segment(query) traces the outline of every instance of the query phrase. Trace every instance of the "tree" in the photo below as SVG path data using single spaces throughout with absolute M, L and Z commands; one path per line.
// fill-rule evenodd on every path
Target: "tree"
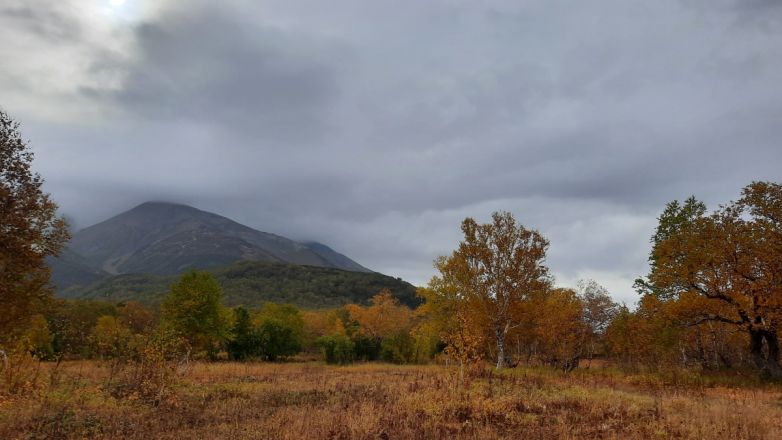
M 92 338 L 98 355 L 107 359 L 117 359 L 125 357 L 130 354 L 130 344 L 132 335 L 131 331 L 122 321 L 111 315 L 105 315 L 100 317 L 92 331 Z
M 26 349 L 33 355 L 40 359 L 46 359 L 50 358 L 54 355 L 53 344 L 53 336 L 46 320 L 42 315 L 33 315 L 31 319 L 23 338 Z
M 598 347 L 603 341 L 607 327 L 618 312 L 619 306 L 611 298 L 606 288 L 602 286 L 593 280 L 582 280 L 578 282 L 578 294 L 583 306 L 583 318 L 587 328 L 587 350 L 590 363 Z
M 199 350 L 206 350 L 211 356 L 215 353 L 221 343 L 230 339 L 230 331 L 232 326 L 230 310 L 221 304 L 223 293 L 222 289 L 216 280 L 210 273 L 203 271 L 191 271 L 182 275 L 179 281 L 172 286 L 170 292 L 161 305 L 162 319 L 162 324 L 173 331 L 177 335 L 186 339 L 192 349 Z
M 45 262 L 45 257 L 57 255 L 69 238 L 65 221 L 57 215 L 57 206 L 42 189 L 43 179 L 31 170 L 33 155 L 26 142 L 22 140 L 19 125 L 4 112 L 0 111 L 0 344 L 10 341 L 29 320 L 39 306 L 52 295 L 48 285 L 50 272 Z
M 747 332 L 750 343 L 750 353 L 757 367 L 771 376 L 782 377 L 782 368 L 779 363 L 779 345 L 778 330 L 782 317 L 782 186 L 775 183 L 755 182 L 743 189 L 741 199 L 722 207 L 710 215 L 706 215 L 705 205 L 691 197 L 683 204 L 674 201 L 668 204 L 659 221 L 659 225 L 653 239 L 653 248 L 650 256 L 651 270 L 647 280 L 638 280 L 642 292 L 669 301 L 679 301 L 685 298 L 691 304 L 696 297 L 702 300 L 699 307 L 689 307 L 686 325 L 695 325 L 710 321 L 732 325 Z
M 359 324 L 361 332 L 367 336 L 372 338 L 379 342 L 385 337 L 410 329 L 413 313 L 409 308 L 399 303 L 399 302 L 388 289 L 382 289 L 378 294 L 372 297 L 371 302 L 371 306 L 365 307 L 354 304 L 349 304 L 345 306 L 349 313 L 351 318 Z
M 274 361 L 281 357 L 288 357 L 301 352 L 304 340 L 304 321 L 301 313 L 295 306 L 288 304 L 265 303 L 255 320 L 258 326 L 258 331 L 261 355 L 270 361 Z
M 536 308 L 537 325 L 535 326 L 540 346 L 541 355 L 548 364 L 569 372 L 576 368 L 585 347 L 588 333 L 588 326 L 584 320 L 584 305 L 574 290 L 558 288 L 551 289 Z
M 261 342 L 258 330 L 253 324 L 249 312 L 243 307 L 238 307 L 233 310 L 234 316 L 234 324 L 232 332 L 232 339 L 227 346 L 227 350 L 230 357 L 237 360 L 243 360 L 258 355 L 260 351 Z
M 473 316 L 462 315 L 463 319 L 484 324 L 496 345 L 497 369 L 507 365 L 506 338 L 509 332 L 521 324 L 521 306 L 532 297 L 548 290 L 551 284 L 548 269 L 544 264 L 548 242 L 538 231 L 528 229 L 517 223 L 512 215 L 506 212 L 494 212 L 491 223 L 479 225 L 473 218 L 466 218 L 462 224 L 464 239 L 450 257 L 438 259 L 434 266 L 441 272 L 430 285 L 439 291 L 461 303 Z
M 118 312 L 120 321 L 134 333 L 139 334 L 145 332 L 151 328 L 155 319 L 153 312 L 145 307 L 141 303 L 134 301 L 130 301 L 118 306 Z

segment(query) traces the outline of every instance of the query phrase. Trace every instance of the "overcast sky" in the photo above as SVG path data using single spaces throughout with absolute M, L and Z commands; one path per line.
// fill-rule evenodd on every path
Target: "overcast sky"
M 486 221 L 494 210 L 509 210 L 524 225 L 538 229 L 551 241 L 548 262 L 560 285 L 573 286 L 578 278 L 593 278 L 609 288 L 616 299 L 633 304 L 632 279 L 644 273 L 655 219 L 667 201 L 694 194 L 713 206 L 737 198 L 741 188 L 753 180 L 782 181 L 782 2 L 774 0 L 537 1 L 519 0 L 178 1 L 160 0 L 2 0 L 0 10 L 0 106 L 19 121 L 36 154 L 36 168 L 47 181 L 46 188 L 79 229 L 148 200 L 180 202 L 227 216 L 250 226 L 296 239 L 321 241 L 375 270 L 423 285 L 434 273 L 431 260 L 456 248 L 464 216 Z

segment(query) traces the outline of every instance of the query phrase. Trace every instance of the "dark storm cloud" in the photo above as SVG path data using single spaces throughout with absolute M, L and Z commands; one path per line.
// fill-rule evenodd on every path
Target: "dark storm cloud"
M 221 213 L 263 230 L 327 243 L 369 267 L 419 283 L 432 276 L 431 259 L 454 248 L 459 238 L 459 221 L 469 215 L 485 221 L 493 210 L 511 210 L 521 222 L 541 230 L 552 242 L 549 263 L 562 284 L 571 284 L 579 277 L 595 277 L 622 299 L 632 302 L 631 281 L 644 272 L 654 219 L 666 201 L 695 194 L 714 206 L 736 197 L 741 187 L 755 179 L 780 180 L 782 125 L 782 34 L 779 1 L 671 0 L 643 3 L 609 0 L 599 5 L 561 1 L 415 2 L 342 0 L 325 7 L 321 1 L 150 2 L 127 0 L 125 10 L 101 1 L 39 2 L 32 9 L 20 1 L 0 17 L 0 38 L 20 44 L 0 47 L 0 55 L 19 62 L 0 67 L 0 103 L 25 123 L 25 133 L 38 151 L 37 163 L 54 197 L 82 227 L 148 199 L 177 201 Z M 48 35 L 63 34 L 55 44 Z

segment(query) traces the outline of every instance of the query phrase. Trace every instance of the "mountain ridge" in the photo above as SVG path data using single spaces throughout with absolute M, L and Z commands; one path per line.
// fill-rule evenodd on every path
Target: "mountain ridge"
M 220 215 L 178 203 L 156 201 L 143 203 L 103 221 L 82 229 L 74 234 L 62 256 L 49 260 L 52 270 L 52 282 L 59 291 L 75 285 L 85 285 L 110 276 L 128 274 L 172 275 L 190 269 L 205 269 L 227 265 L 240 261 L 257 261 L 333 268 L 359 272 L 373 272 L 355 261 L 323 244 L 316 242 L 301 243 L 276 234 L 260 231 Z

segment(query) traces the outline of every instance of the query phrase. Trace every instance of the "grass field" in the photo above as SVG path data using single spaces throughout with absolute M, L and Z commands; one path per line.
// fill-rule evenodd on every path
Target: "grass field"
M 478 377 L 461 382 L 456 370 L 440 366 L 402 366 L 375 364 L 335 367 L 313 362 L 281 364 L 259 363 L 196 363 L 175 380 L 159 400 L 151 401 L 131 395 L 118 395 L 112 381 L 117 380 L 108 365 L 84 361 L 41 365 L 35 377 L 37 385 L 24 392 L 0 396 L 0 439 L 114 438 L 229 439 L 275 438 L 288 439 L 321 438 L 347 439 L 442 438 L 610 438 L 782 439 L 782 387 L 732 379 L 706 380 L 698 376 L 627 375 L 611 369 L 580 369 L 567 375 L 552 370 L 520 368 L 497 373 L 488 368 Z

